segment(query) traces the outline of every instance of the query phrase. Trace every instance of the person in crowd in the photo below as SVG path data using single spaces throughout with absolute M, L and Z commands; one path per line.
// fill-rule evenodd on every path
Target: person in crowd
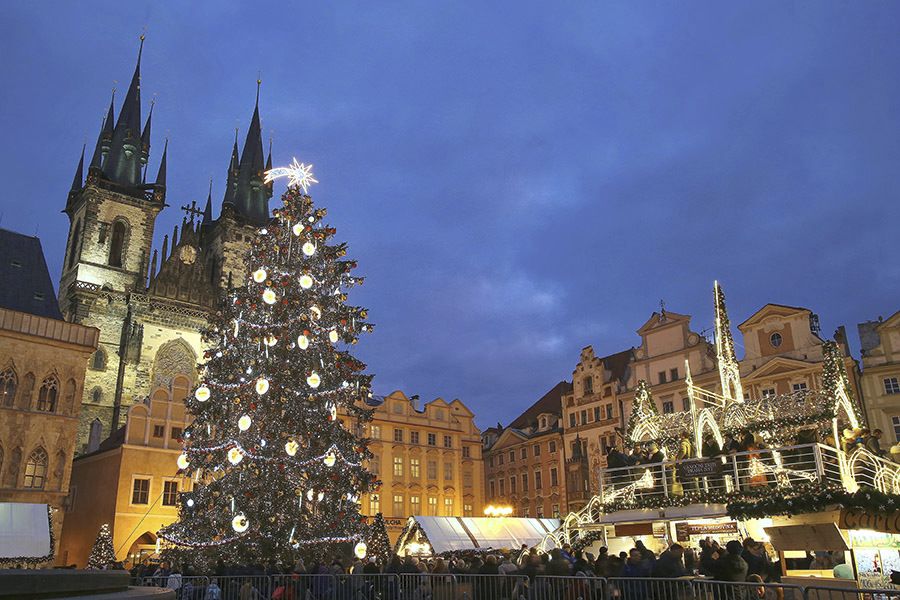
M 214 577 L 210 582 L 206 589 L 204 596 L 204 600 L 222 600 L 222 592 L 219 583 L 218 579 Z
M 684 549 L 681 545 L 676 543 L 671 545 L 668 550 L 664 551 L 654 563 L 652 569 L 652 573 L 653 577 L 668 578 L 675 578 L 684 576 L 687 574 L 683 563 Z
M 697 573 L 698 566 L 699 566 L 697 554 L 693 548 L 689 548 L 684 550 L 684 564 L 685 570 L 688 575 L 693 575 Z
M 571 562 L 565 558 L 562 551 L 555 547 L 550 553 L 550 560 L 547 566 L 546 574 L 550 576 L 567 576 L 571 574 Z
M 882 429 L 874 429 L 869 436 L 865 438 L 864 447 L 870 452 L 878 456 L 883 456 L 885 451 L 881 449 L 880 440 L 883 434 Z
M 741 542 L 736 540 L 731 540 L 726 545 L 724 555 L 720 556 L 715 560 L 713 568 L 713 575 L 718 581 L 739 582 L 743 582 L 747 580 L 748 565 L 741 556 L 743 550 L 743 546 Z

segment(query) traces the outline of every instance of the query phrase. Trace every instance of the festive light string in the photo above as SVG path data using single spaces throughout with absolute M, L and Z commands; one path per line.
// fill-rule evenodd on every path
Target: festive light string
M 284 462 L 284 457 L 270 457 L 256 454 L 246 449 L 241 443 L 236 440 L 231 440 L 227 442 L 213 446 L 202 447 L 194 446 L 186 450 L 191 453 L 207 453 L 234 448 L 238 450 L 245 456 L 255 460 L 270 462 Z M 290 459 L 290 462 L 296 466 L 307 466 L 323 460 L 333 452 L 340 457 L 343 462 L 350 466 L 360 466 L 362 462 L 354 462 L 347 460 L 336 444 L 332 444 L 325 453 L 316 457 L 303 460 L 296 460 Z

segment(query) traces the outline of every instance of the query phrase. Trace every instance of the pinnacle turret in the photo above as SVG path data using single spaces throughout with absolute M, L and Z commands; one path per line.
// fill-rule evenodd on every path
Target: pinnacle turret
M 111 181 L 123 186 L 134 187 L 141 184 L 141 166 L 147 162 L 149 149 L 144 149 L 141 138 L 140 67 L 143 39 L 142 35 L 136 67 L 119 115 L 112 133 L 112 137 L 103 167 L 104 176 Z
M 256 103 L 242 151 L 238 160 L 236 140 L 230 164 L 228 182 L 223 205 L 231 205 L 237 215 L 254 224 L 263 224 L 269 219 L 268 201 L 272 195 L 271 189 L 264 181 L 265 163 L 259 112 L 259 86 L 261 82 L 257 81 L 258 85 Z
M 84 143 L 80 158 L 74 177 L 70 192 L 75 193 L 81 190 L 83 186 L 84 168 L 84 161 L 86 145 Z

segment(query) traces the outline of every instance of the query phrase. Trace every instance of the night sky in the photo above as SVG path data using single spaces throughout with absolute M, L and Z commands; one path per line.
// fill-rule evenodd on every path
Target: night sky
M 258 71 L 262 73 L 261 110 L 265 140 L 273 136 L 275 163 L 312 162 L 320 183 L 312 190 L 368 280 L 350 299 L 367 307 L 378 328 L 356 348 L 373 371 L 378 394 L 400 389 L 426 400 L 459 398 L 474 410 L 481 427 L 510 420 L 574 369 L 581 348 L 591 343 L 601 356 L 639 344 L 637 330 L 664 299 L 669 310 L 693 315 L 694 331 L 712 326 L 712 280 L 723 282 L 734 324 L 768 302 L 808 307 L 821 316 L 823 336 L 846 323 L 857 355 L 856 323 L 900 310 L 900 4 L 889 2 L 778 2 L 585 2 L 409 2 L 173 3 L 5 2 L 0 27 L 0 162 L 2 227 L 41 237 L 54 281 L 60 274 L 68 223 L 62 210 L 83 142 L 91 151 L 114 84 L 120 103 L 134 68 L 140 32 L 147 29 L 142 65 L 144 112 L 155 95 L 150 173 L 155 174 L 165 135 L 169 136 L 168 203 L 157 226 L 157 245 L 182 215 L 177 206 L 206 198 L 209 176 L 214 177 L 214 199 L 220 203 L 235 126 L 244 138 L 252 111 Z

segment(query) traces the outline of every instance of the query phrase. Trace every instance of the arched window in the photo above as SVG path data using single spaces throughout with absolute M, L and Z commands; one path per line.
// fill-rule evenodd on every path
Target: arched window
M 96 370 L 105 370 L 106 366 L 106 354 L 103 349 L 98 347 L 96 351 L 92 356 L 90 366 L 91 369 Z
M 116 220 L 113 224 L 112 229 L 108 265 L 116 267 L 122 267 L 126 233 L 126 225 L 124 221 L 120 220 Z
M 101 387 L 95 387 L 91 393 L 91 400 L 94 404 L 98 404 L 102 402 L 103 397 L 103 393 Z
M 80 248 L 81 226 L 80 220 L 76 221 L 76 222 L 70 244 L 69 253 L 68 268 L 71 269 L 77 260 Z
M 15 402 L 15 396 L 17 385 L 17 379 L 14 371 L 10 368 L 0 374 L 0 406 L 7 407 L 13 407 Z
M 43 448 L 39 447 L 32 452 L 27 461 L 26 465 L 24 483 L 24 488 L 40 489 L 44 488 L 47 473 L 48 461 L 48 456 L 46 452 Z
M 51 413 L 56 411 L 58 391 L 59 385 L 58 381 L 55 377 L 50 376 L 43 381 L 39 392 L 39 396 L 37 410 Z

